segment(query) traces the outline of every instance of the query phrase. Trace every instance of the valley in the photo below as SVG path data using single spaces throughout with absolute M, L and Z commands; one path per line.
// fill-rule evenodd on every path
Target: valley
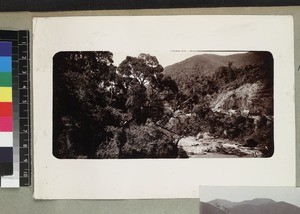
M 53 85 L 53 153 L 56 158 L 71 159 L 85 158 L 90 159 L 102 159 L 161 158 L 262 158 L 272 157 L 274 151 L 274 121 L 273 98 L 273 58 L 271 53 L 263 51 L 251 51 L 220 55 L 216 52 L 207 54 L 199 51 L 193 56 L 165 67 L 161 65 L 156 57 L 147 53 L 142 53 L 137 56 L 128 56 L 118 65 L 114 65 L 114 53 L 108 51 L 84 52 L 58 52 L 53 59 Z M 171 53 L 166 52 L 164 57 L 170 57 Z

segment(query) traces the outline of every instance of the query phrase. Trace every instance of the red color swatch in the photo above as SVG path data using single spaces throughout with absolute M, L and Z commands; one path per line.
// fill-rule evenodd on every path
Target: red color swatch
M 12 103 L 10 102 L 0 102 L 0 117 L 12 117 Z
M 13 126 L 12 121 L 13 121 L 12 117 L 0 117 L 0 132 L 12 132 L 13 130 Z

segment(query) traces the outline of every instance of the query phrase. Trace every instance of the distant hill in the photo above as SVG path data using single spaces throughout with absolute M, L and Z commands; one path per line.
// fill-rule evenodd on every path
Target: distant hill
M 268 204 L 260 205 L 259 207 L 264 213 L 271 214 L 299 214 L 300 212 L 300 207 L 284 202 L 279 202 L 272 204 Z
M 300 212 L 300 208 L 291 204 L 284 202 L 277 202 L 275 203 L 264 204 L 258 205 L 245 204 L 237 206 L 236 206 L 230 209 L 231 210 L 227 213 L 230 214 L 299 214 Z
M 271 54 L 267 52 L 248 52 L 246 53 L 234 54 L 225 56 L 214 54 L 207 54 L 197 55 L 189 58 L 177 63 L 165 67 L 164 71 L 165 75 L 169 75 L 173 77 L 176 76 L 193 75 L 191 74 L 202 75 L 213 75 L 217 68 L 224 66 L 228 66 L 228 63 L 231 62 L 233 66 L 238 67 L 249 65 L 261 64 L 265 63 L 269 58 L 265 56 Z
M 237 214 L 300 214 L 300 207 L 284 202 L 276 202 L 273 200 L 266 198 L 256 198 L 256 199 L 239 202 L 232 202 L 227 200 L 219 199 L 214 200 L 207 203 L 201 202 L 201 209 L 200 214 L 212 214 L 216 213 Z
M 239 203 L 237 202 L 232 202 L 227 200 L 221 199 L 215 199 L 215 200 L 208 202 L 210 204 L 222 210 L 222 211 L 226 211 L 231 208 L 237 205 Z
M 239 205 L 247 204 L 256 205 L 270 204 L 277 203 L 274 200 L 266 198 L 255 198 L 255 199 L 243 201 L 238 203 L 240 204 Z
M 230 211 L 230 208 L 243 205 L 256 205 L 254 206 L 265 204 L 270 204 L 277 203 L 271 199 L 265 198 L 255 198 L 257 199 L 243 201 L 241 202 L 232 202 L 227 200 L 221 199 L 216 199 L 212 201 L 208 202 L 210 204 L 222 210 L 223 211 L 228 212 L 229 209 Z
M 228 213 L 229 214 L 266 214 L 268 213 L 264 213 L 258 206 L 247 204 L 242 205 L 236 206 L 230 209 Z
M 225 212 L 214 206 L 208 203 L 201 202 L 200 205 L 200 214 L 226 214 Z
M 268 52 L 249 52 L 224 56 L 213 54 L 206 54 L 194 56 L 182 61 L 166 67 L 164 71 L 165 75 L 169 76 L 175 80 L 183 94 L 189 96 L 193 96 L 197 95 L 200 99 L 204 99 L 209 102 L 208 104 L 213 111 L 222 110 L 228 111 L 229 109 L 248 110 L 254 111 L 258 110 L 265 114 L 272 114 L 271 110 L 273 106 L 273 60 L 272 55 Z

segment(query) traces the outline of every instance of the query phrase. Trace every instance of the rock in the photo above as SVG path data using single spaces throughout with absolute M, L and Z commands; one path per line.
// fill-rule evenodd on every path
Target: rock
M 197 134 L 196 139 L 197 140 L 202 139 L 203 138 L 203 134 L 201 132 Z
M 178 158 L 189 158 L 189 157 L 186 151 L 180 146 L 178 149 Z

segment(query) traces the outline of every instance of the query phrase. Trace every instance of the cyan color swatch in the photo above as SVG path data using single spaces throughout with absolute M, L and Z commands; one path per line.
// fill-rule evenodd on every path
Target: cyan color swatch
M 12 70 L 12 57 L 10 56 L 0 56 L 0 72 L 11 72 Z

